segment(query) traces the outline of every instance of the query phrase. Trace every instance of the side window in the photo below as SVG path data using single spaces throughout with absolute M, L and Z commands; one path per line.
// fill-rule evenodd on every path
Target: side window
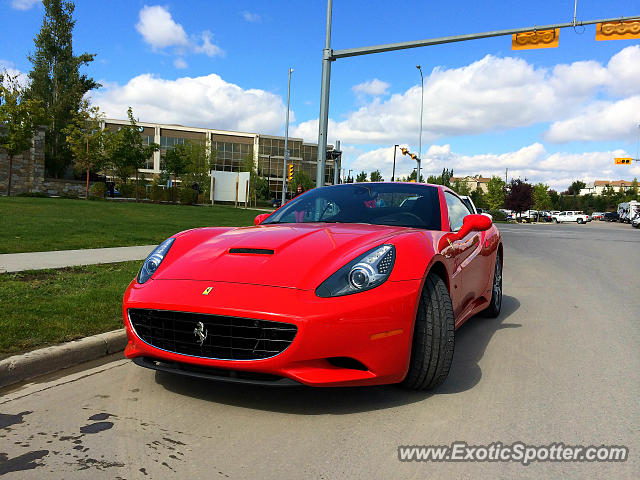
M 457 231 L 462 227 L 464 216 L 471 214 L 470 210 L 467 207 L 459 198 L 449 192 L 445 192 L 445 195 L 448 211 L 449 220 L 452 231 Z

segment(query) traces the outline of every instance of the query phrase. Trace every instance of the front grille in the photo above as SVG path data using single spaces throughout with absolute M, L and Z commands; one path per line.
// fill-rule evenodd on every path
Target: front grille
M 293 324 L 278 322 L 195 313 L 145 309 L 128 309 L 129 317 L 136 333 L 143 341 L 157 348 L 180 354 L 215 359 L 242 360 L 253 360 L 269 358 L 281 353 L 291 344 L 297 332 L 297 327 Z M 203 337 L 202 345 L 197 341 Z

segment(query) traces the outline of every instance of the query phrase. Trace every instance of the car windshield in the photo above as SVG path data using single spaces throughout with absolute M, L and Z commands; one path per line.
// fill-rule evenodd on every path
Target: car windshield
M 359 223 L 420 228 L 434 230 L 441 230 L 439 195 L 437 188 L 432 186 L 406 183 L 358 183 L 325 187 L 311 190 L 291 201 L 264 221 L 263 224 L 323 222 L 332 223 Z

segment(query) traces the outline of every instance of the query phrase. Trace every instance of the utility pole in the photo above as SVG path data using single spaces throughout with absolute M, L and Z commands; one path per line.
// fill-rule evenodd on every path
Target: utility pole
M 394 146 L 394 152 L 393 163 L 393 167 L 391 181 L 393 182 L 395 177 L 395 173 L 396 157 L 396 150 L 399 145 L 397 144 L 395 145 Z
M 605 19 L 582 21 L 578 22 L 576 18 L 577 10 L 577 1 L 574 10 L 574 17 L 571 22 L 557 23 L 548 25 L 527 27 L 477 33 L 457 35 L 413 41 L 336 50 L 331 49 L 332 0 L 327 0 L 327 15 L 325 45 L 323 50 L 319 124 L 318 139 L 318 163 L 316 181 L 316 187 L 324 186 L 324 172 L 326 160 L 326 153 L 331 70 L 331 62 L 343 58 L 421 47 L 488 38 L 547 30 L 551 30 L 598 24 L 635 21 L 640 20 L 638 15 Z
M 505 184 L 509 183 L 508 182 L 507 176 L 508 172 L 508 168 L 506 168 L 505 171 Z
M 423 109 L 424 91 L 424 87 L 423 74 L 420 64 L 415 67 L 419 70 L 421 79 L 421 96 L 420 119 L 419 147 L 419 152 L 417 162 L 417 173 L 416 182 L 420 184 L 421 172 L 421 147 L 422 139 Z
M 282 200 L 282 205 L 286 204 L 286 191 L 287 165 L 289 160 L 288 139 L 289 116 L 290 104 L 290 94 L 291 76 L 293 69 L 289 68 L 288 79 L 287 107 L 286 115 L 285 138 L 284 154 L 283 169 L 283 177 Z
M 321 89 L 319 125 L 318 156 L 316 182 L 316 187 L 322 187 L 324 183 L 327 143 L 327 128 L 328 122 L 329 100 L 330 81 L 331 71 L 332 51 L 330 46 L 331 42 L 332 1 L 328 0 L 327 5 L 327 19 L 326 28 L 325 47 L 323 52 Z

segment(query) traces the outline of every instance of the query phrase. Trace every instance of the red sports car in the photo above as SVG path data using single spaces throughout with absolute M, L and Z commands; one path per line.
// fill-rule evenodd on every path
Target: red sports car
M 366 183 L 337 185 L 307 191 L 271 214 L 258 215 L 255 226 L 235 228 L 222 227 L 200 228 L 178 233 L 158 246 L 145 261 L 136 279 L 131 282 L 124 296 L 123 315 L 129 341 L 124 354 L 139 365 L 158 370 L 229 381 L 276 385 L 347 386 L 399 383 L 411 389 L 430 389 L 445 381 L 453 358 L 455 329 L 476 313 L 498 316 L 502 301 L 502 244 L 499 232 L 487 216 L 471 214 L 459 197 L 447 187 L 412 183 Z

